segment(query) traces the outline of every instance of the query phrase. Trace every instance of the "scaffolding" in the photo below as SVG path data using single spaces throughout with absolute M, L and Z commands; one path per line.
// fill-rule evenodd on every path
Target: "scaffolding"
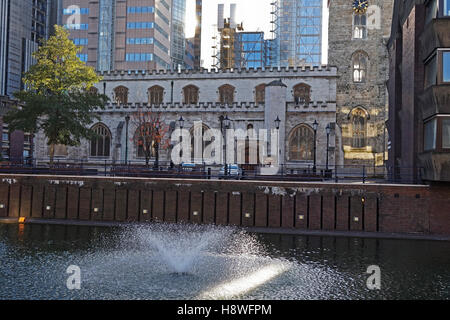
M 274 35 L 273 40 L 272 66 L 297 66 L 306 64 L 311 65 L 321 65 L 322 37 L 322 0 L 277 0 L 272 3 L 272 31 Z
M 214 44 L 213 47 L 214 53 L 213 58 L 214 60 L 213 67 L 219 69 L 228 69 L 235 68 L 236 64 L 236 54 L 235 50 L 236 34 L 239 31 L 243 31 L 243 24 L 237 24 L 235 19 L 236 13 L 236 4 L 230 4 L 230 18 L 224 18 L 224 4 L 218 4 L 218 20 L 217 29 L 219 34 L 213 37 Z

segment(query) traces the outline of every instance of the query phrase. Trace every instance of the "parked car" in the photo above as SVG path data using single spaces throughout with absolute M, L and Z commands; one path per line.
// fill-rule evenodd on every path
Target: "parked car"
M 242 168 L 238 167 L 240 166 L 236 164 L 228 164 L 227 167 L 227 174 L 226 176 L 236 178 L 238 178 L 242 176 Z M 223 178 L 225 177 L 225 166 L 224 166 L 220 169 L 219 174 L 219 178 Z

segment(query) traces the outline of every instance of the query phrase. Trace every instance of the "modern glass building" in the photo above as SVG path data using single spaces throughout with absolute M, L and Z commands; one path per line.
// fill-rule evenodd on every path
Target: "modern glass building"
M 5 95 L 12 97 L 13 93 L 24 88 L 22 80 L 23 73 L 29 70 L 30 66 L 35 62 L 32 56 L 33 52 L 38 48 L 40 41 L 48 36 L 48 28 L 47 19 L 51 4 L 51 0 L 0 0 L 0 95 Z
M 235 68 L 261 68 L 266 66 L 267 58 L 266 43 L 264 39 L 264 32 L 240 32 L 235 34 Z
M 302 64 L 320 65 L 322 56 L 322 0 L 276 0 L 274 12 L 274 29 L 276 40 L 272 55 L 275 58 L 272 63 L 275 66 L 294 66 Z
M 176 70 L 179 66 L 185 68 L 184 57 L 186 50 L 185 27 L 186 4 L 186 0 L 172 0 L 172 20 L 171 31 L 172 35 L 171 42 L 171 49 L 172 67 Z

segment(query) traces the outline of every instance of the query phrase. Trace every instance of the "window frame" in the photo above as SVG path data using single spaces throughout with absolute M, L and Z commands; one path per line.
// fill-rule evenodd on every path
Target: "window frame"
M 309 125 L 305 123 L 301 123 L 293 128 L 290 133 L 288 141 L 287 159 L 291 162 L 312 162 L 314 159 L 314 143 L 313 139 L 314 135 L 314 129 Z M 300 135 L 297 135 L 297 133 L 300 129 L 304 128 L 308 131 L 312 138 L 312 140 L 305 136 L 304 141 L 309 142 L 309 146 L 307 142 L 305 147 L 309 147 L 310 150 L 309 150 L 311 154 L 309 158 L 298 159 L 294 159 L 293 154 L 292 148 L 293 142 L 292 142 L 294 138 L 300 139 L 300 144 L 301 146 L 301 142 Z M 297 151 L 299 154 L 301 157 L 301 151 Z
M 352 54 L 352 60 L 351 58 L 352 66 L 352 80 L 354 84 L 365 84 L 367 81 L 369 65 L 369 56 L 366 52 L 362 51 L 357 51 Z M 356 71 L 358 70 L 360 78 L 360 81 L 356 81 L 355 78 L 355 71 Z M 364 69 L 361 65 L 361 59 L 362 55 L 365 59 L 365 64 Z M 357 70 L 355 67 L 355 63 L 357 57 L 359 61 L 359 67 Z M 364 71 L 363 77 L 362 75 L 361 77 L 361 72 L 363 72 Z
M 106 132 L 104 133 L 106 134 L 97 136 L 92 139 L 91 138 L 90 144 L 89 157 L 92 158 L 111 158 L 112 136 L 110 129 L 103 123 L 100 122 L 92 126 L 91 130 L 95 131 L 97 129 L 101 128 Z M 103 139 L 103 145 L 102 143 L 103 148 L 102 153 L 103 154 L 99 155 L 99 145 L 98 143 L 99 139 Z M 93 144 L 95 138 L 95 155 L 93 155 Z M 110 139 L 108 144 L 104 143 L 106 142 L 106 138 Z M 106 145 L 108 145 L 108 146 L 107 150 Z M 106 155 L 106 149 L 107 151 L 108 151 Z
M 368 16 L 367 18 L 367 13 L 361 14 L 353 13 L 352 20 L 352 40 L 367 40 L 368 38 L 368 27 L 367 22 Z M 362 32 L 362 36 L 360 37 L 355 37 L 355 30 L 358 26 L 360 28 L 360 32 Z M 355 21 L 355 19 L 358 15 L 360 18 L 360 24 L 356 24 Z M 365 20 L 365 24 L 361 24 L 361 17 L 363 17 L 364 15 Z

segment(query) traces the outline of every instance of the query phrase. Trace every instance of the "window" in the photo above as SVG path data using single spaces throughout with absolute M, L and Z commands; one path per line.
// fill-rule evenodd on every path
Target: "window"
M 78 46 L 83 46 L 88 45 L 88 38 L 76 38 L 74 39 L 73 40 L 74 44 Z
M 450 0 L 444 0 L 444 10 L 443 15 L 446 16 L 450 16 Z
M 309 161 L 313 160 L 314 154 L 314 132 L 312 128 L 306 125 L 302 124 L 294 129 L 291 134 L 289 140 L 289 160 L 294 161 Z
M 72 15 L 76 14 L 87 15 L 89 14 L 89 8 L 82 8 L 74 9 L 67 8 L 63 9 L 63 15 Z
M 446 52 L 443 52 L 442 56 L 443 66 L 443 82 L 450 82 L 450 51 Z
M 164 90 L 165 89 L 161 87 L 156 85 L 157 86 L 154 86 L 149 89 L 148 90 L 149 104 L 152 105 L 159 105 L 163 103 Z
M 446 149 L 450 149 L 450 119 L 448 118 L 442 120 L 442 148 Z
M 146 45 L 155 43 L 153 38 L 127 38 L 127 44 L 134 45 Z
M 129 14 L 133 14 L 150 13 L 154 13 L 154 7 L 150 6 L 145 6 L 141 7 L 128 7 L 127 9 L 127 13 Z
M 127 88 L 123 86 L 120 86 L 114 89 L 115 101 L 115 102 L 119 104 L 127 104 L 128 102 L 128 88 Z
M 222 104 L 232 104 L 234 101 L 234 94 L 235 88 L 232 86 L 227 84 L 220 87 L 219 88 L 219 102 Z
M 366 39 L 367 37 L 367 16 L 364 14 L 354 14 L 353 34 L 353 38 L 356 39 Z
M 296 104 L 309 104 L 310 100 L 310 94 L 311 88 L 308 84 L 300 83 L 302 84 L 297 84 L 293 89 L 294 100 Z
M 184 88 L 183 87 L 184 99 L 184 103 L 187 104 L 198 104 L 199 90 L 196 86 L 190 85 L 189 85 Z
M 86 54 L 77 53 L 77 56 L 81 61 L 86 63 L 88 59 L 88 55 Z
M 130 22 L 128 23 L 127 24 L 127 29 L 150 29 L 154 28 L 154 23 L 152 22 Z
M 151 53 L 127 53 L 126 56 L 126 61 L 129 62 L 142 62 L 153 61 L 153 54 Z
M 65 29 L 72 30 L 88 30 L 88 24 L 65 24 L 64 27 Z
M 356 83 L 361 83 L 365 82 L 367 73 L 367 65 L 368 57 L 366 53 L 362 52 L 356 52 L 353 56 L 352 62 L 353 66 L 353 81 Z
M 366 145 L 367 120 L 367 115 L 366 111 L 361 108 L 357 108 L 352 111 L 351 117 L 352 133 L 352 148 L 364 148 Z
M 436 119 L 432 119 L 434 120 L 429 121 L 424 124 L 424 151 L 428 151 L 433 150 L 436 148 L 436 135 L 437 123 Z
M 264 104 L 265 102 L 265 89 L 266 85 L 264 84 L 259 84 L 255 89 L 255 103 L 258 104 Z
M 202 125 L 195 125 L 190 129 L 191 143 L 191 158 L 193 162 L 201 162 L 205 161 L 203 156 L 207 146 L 208 146 L 213 142 L 211 141 L 207 141 L 203 138 L 205 134 L 209 129 L 206 125 L 202 123 Z M 197 138 L 199 143 L 200 142 L 202 143 L 199 145 L 195 145 L 195 138 L 201 136 L 201 139 Z M 196 157 L 196 155 L 201 155 L 201 158 Z M 197 147 L 197 149 L 194 148 Z
M 92 129 L 96 136 L 91 140 L 91 151 L 90 153 L 91 157 L 109 157 L 110 153 L 111 135 L 109 129 L 105 125 L 101 124 L 96 124 Z

